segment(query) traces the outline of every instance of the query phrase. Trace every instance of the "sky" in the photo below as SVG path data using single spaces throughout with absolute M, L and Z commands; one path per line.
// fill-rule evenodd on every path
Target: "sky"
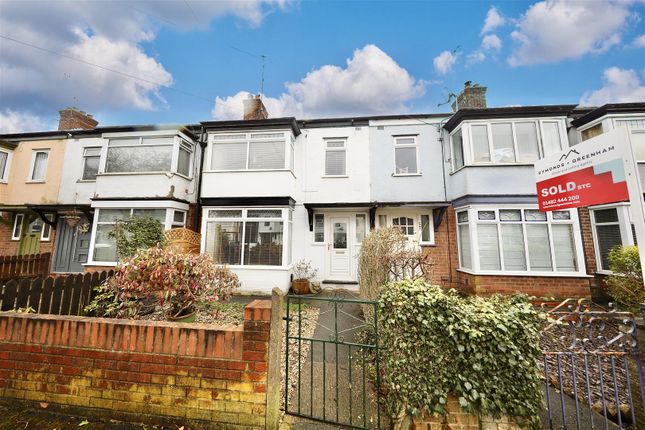
M 449 1 L 177 0 L 66 1 L 0 0 L 0 134 L 56 129 L 59 110 L 71 105 L 94 115 L 101 125 L 150 124 L 186 124 L 215 119 L 242 119 L 242 99 L 261 92 L 270 117 L 295 116 L 299 118 L 449 112 L 449 94 L 458 94 L 467 80 L 487 87 L 488 106 L 508 106 L 570 103 L 595 106 L 610 102 L 645 101 L 645 0 L 595 1 Z

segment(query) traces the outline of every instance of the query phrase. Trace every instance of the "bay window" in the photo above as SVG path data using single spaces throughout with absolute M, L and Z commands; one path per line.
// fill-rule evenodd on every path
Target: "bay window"
M 193 148 L 191 144 L 177 136 L 143 136 L 141 137 L 109 137 L 105 169 L 105 173 L 137 173 L 141 172 L 178 173 L 190 178 Z
M 93 247 L 92 262 L 103 263 L 114 263 L 118 261 L 119 257 L 116 245 L 116 240 L 109 235 L 115 228 L 117 222 L 127 221 L 132 218 L 145 217 L 150 217 L 159 221 L 165 230 L 175 227 L 183 227 L 185 224 L 185 211 L 162 208 L 97 208 L 95 215 L 95 223 L 92 241 Z
M 454 171 L 468 164 L 499 164 L 532 163 L 541 158 L 561 150 L 563 146 L 565 136 L 563 132 L 561 121 L 555 120 L 528 120 L 524 120 L 481 122 L 465 123 L 451 135 L 452 165 Z
M 611 250 L 616 247 L 632 245 L 636 243 L 633 232 L 633 228 L 630 221 L 629 205 L 625 204 L 590 208 L 593 238 L 594 238 L 597 266 L 599 272 L 610 272 L 608 255 Z
M 256 170 L 283 170 L 289 168 L 293 169 L 293 141 L 287 147 L 287 132 L 251 132 L 245 133 L 211 134 L 210 170 L 217 171 Z
M 511 207 L 499 208 L 477 206 L 457 212 L 457 227 L 460 267 L 481 273 L 540 274 L 578 274 L 582 272 L 581 241 L 576 212 L 567 210 L 544 213 L 532 208 Z
M 284 266 L 289 263 L 288 247 L 283 246 L 286 239 L 286 229 L 290 229 L 289 209 L 261 208 L 237 209 L 221 208 L 223 209 L 206 209 L 204 233 L 205 252 L 210 254 L 216 263 L 237 266 Z

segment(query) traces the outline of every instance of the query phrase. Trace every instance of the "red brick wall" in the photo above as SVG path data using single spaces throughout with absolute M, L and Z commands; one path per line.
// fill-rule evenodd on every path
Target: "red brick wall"
M 18 241 L 11 241 L 13 225 L 13 213 L 3 212 L 2 220 L 7 222 L 10 224 L 5 224 L 4 222 L 0 223 L 0 255 L 4 256 L 11 255 L 16 255 L 18 251 Z
M 165 425 L 172 423 L 195 426 L 249 429 L 263 429 L 265 425 L 267 360 L 271 306 L 271 302 L 256 300 L 245 307 L 243 325 L 218 328 L 210 325 L 135 321 L 81 317 L 0 313 L 0 397 L 14 401 L 47 402 L 52 409 L 65 408 L 96 416 Z
M 447 287 L 455 288 L 466 293 L 484 295 L 497 293 L 506 294 L 520 292 L 539 297 L 553 297 L 558 299 L 572 297 L 589 297 L 591 293 L 590 286 L 598 280 L 594 277 L 581 277 L 577 278 L 567 277 L 508 276 L 498 275 L 474 275 L 457 270 L 459 265 L 456 226 L 456 215 L 453 207 L 449 207 L 435 235 L 436 246 L 423 248 L 431 257 L 433 264 L 432 282 Z M 593 275 L 596 269 L 594 249 L 588 209 L 584 208 L 579 211 L 583 245 L 587 269 L 587 273 Z

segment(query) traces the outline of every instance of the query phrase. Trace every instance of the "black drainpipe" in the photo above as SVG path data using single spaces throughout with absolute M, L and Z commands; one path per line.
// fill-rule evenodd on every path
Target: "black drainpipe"
M 194 218 L 194 228 L 199 232 L 201 232 L 201 226 L 198 225 L 199 223 L 201 211 L 201 186 L 205 155 L 206 142 L 203 141 L 204 133 L 204 127 L 202 124 L 199 139 L 199 145 L 201 149 L 201 156 L 199 172 L 197 182 L 196 207 Z

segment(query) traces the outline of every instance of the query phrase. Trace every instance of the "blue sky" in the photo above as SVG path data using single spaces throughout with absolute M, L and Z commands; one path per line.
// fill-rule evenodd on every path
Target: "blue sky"
M 261 61 L 258 55 L 266 55 L 264 97 L 271 116 L 311 117 L 448 111 L 448 106 L 437 107 L 452 93 L 458 93 L 466 79 L 487 86 L 489 106 L 571 103 L 596 104 L 645 100 L 645 1 L 448 2 L 396 1 L 227 1 L 207 2 L 196 0 L 175 1 L 61 2 L 2 0 L 0 9 L 0 132 L 15 132 L 52 128 L 56 123 L 58 109 L 72 104 L 95 115 L 101 124 L 192 123 L 202 120 L 239 118 L 245 93 L 260 91 Z

